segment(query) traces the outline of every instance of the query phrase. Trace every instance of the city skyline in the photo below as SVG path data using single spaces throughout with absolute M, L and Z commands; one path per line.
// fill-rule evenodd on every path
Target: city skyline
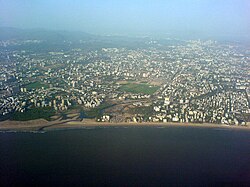
M 250 24 L 250 0 L 244 0 L 88 0 L 0 0 L 0 142 L 1 147 L 0 162 L 0 186 L 193 186 L 249 186 L 250 182 Z

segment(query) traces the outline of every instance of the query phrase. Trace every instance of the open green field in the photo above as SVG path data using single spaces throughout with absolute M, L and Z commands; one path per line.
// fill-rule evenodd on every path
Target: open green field
M 153 86 L 146 83 L 136 83 L 130 82 L 126 84 L 124 84 L 120 87 L 120 91 L 128 92 L 133 93 L 139 93 L 151 95 L 155 93 L 160 87 L 158 86 Z
M 35 89 L 39 89 L 43 87 L 46 88 L 48 88 L 48 85 L 44 84 L 40 82 L 35 82 L 33 83 L 28 84 L 25 86 L 27 89 L 28 90 Z
M 20 121 L 25 121 L 38 119 L 42 118 L 43 119 L 50 120 L 50 117 L 54 115 L 55 115 L 55 111 L 50 107 L 46 107 L 42 108 L 35 108 L 29 109 L 23 113 L 19 112 L 16 112 L 12 114 L 10 118 L 11 120 Z
M 144 106 L 142 107 L 130 108 L 129 111 L 129 113 L 135 115 L 135 114 L 139 114 L 145 117 L 146 118 L 148 118 L 150 115 L 151 117 L 154 112 L 154 111 L 152 106 Z
M 91 108 L 90 110 L 85 110 L 84 113 L 86 118 L 90 118 L 101 117 L 102 113 L 103 110 L 107 108 L 112 106 L 112 104 L 106 103 L 102 103 L 101 105 L 95 108 Z

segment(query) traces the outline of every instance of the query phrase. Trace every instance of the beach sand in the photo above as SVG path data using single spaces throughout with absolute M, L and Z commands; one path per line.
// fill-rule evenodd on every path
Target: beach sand
M 216 124 L 204 123 L 200 124 L 196 123 L 179 123 L 169 122 L 165 123 L 159 122 L 148 122 L 136 123 L 130 122 L 132 123 L 124 122 L 119 123 L 101 122 L 96 122 L 95 120 L 91 119 L 84 119 L 83 121 L 69 120 L 63 120 L 47 121 L 43 119 L 36 119 L 38 120 L 24 121 L 12 121 L 8 120 L 0 122 L 0 131 L 46 131 L 57 130 L 78 129 L 88 127 L 124 127 L 122 126 L 131 127 L 141 126 L 160 127 L 172 126 L 181 127 L 195 127 L 218 128 L 228 128 L 233 129 L 250 130 L 250 125 L 248 122 L 246 126 L 232 126 L 220 124 Z

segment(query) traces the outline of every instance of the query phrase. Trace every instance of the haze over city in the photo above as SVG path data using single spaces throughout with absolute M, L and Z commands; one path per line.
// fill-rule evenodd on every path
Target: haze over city
M 250 31 L 250 0 L 79 0 L 0 0 L 0 182 L 0 186 L 162 186 L 249 186 L 250 182 Z
M 191 36 L 223 38 L 249 39 L 250 27 L 250 18 L 249 14 L 250 4 L 248 0 L 223 0 L 219 1 L 215 0 L 188 0 L 167 1 L 161 0 L 131 0 L 121 1 L 109 0 L 105 1 L 99 0 L 86 1 L 76 0 L 72 1 L 66 0 L 57 1 L 55 0 L 33 1 L 23 0 L 25 1 L 11 0 L 0 0 L 0 27 L 33 28 L 40 28 L 52 30 L 59 30 L 82 31 L 94 34 L 105 35 L 154 36 L 166 37 L 170 35 L 181 36 Z

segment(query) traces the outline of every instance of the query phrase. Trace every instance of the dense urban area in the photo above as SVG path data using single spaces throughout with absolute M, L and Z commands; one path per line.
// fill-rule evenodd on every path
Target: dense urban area
M 66 50 L 35 51 L 19 48 L 9 48 L 9 46 L 35 45 L 43 42 L 39 40 L 27 40 L 21 41 L 8 40 L 0 42 L 1 49 L 0 54 L 0 120 L 10 119 L 19 121 L 43 118 L 47 120 L 61 120 L 68 119 L 81 121 L 89 118 L 104 122 L 129 122 L 137 123 L 146 122 L 213 123 L 231 125 L 245 125 L 250 119 L 250 105 L 249 101 L 250 87 L 250 50 L 238 44 L 210 41 L 190 40 L 167 44 L 161 43 L 157 40 L 146 40 L 143 47 L 103 47 L 96 49 L 89 49 L 73 47 Z

